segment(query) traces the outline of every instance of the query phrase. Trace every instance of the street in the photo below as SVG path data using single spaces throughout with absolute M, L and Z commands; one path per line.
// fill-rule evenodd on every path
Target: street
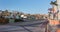
M 42 23 L 46 21 L 44 20 L 41 21 L 33 21 L 23 22 L 19 23 L 21 22 L 14 23 L 10 23 L 5 25 L 0 25 L 0 32 L 45 32 L 45 26 L 47 26 Z

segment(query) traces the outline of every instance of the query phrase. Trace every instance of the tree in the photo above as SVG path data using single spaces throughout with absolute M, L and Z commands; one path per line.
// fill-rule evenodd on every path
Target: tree
M 53 13 L 54 13 L 54 6 L 54 5 L 58 7 L 57 1 L 55 1 L 53 2 L 52 0 L 50 4 L 53 6 Z M 55 14 L 54 14 L 53 15 L 53 20 L 55 18 Z M 58 9 L 58 8 L 57 7 L 57 9 Z M 57 12 L 57 14 L 58 14 L 58 13 Z M 58 16 L 57 17 L 58 19 Z
M 51 11 L 47 13 L 49 13 L 49 20 L 52 13 Z
M 4 11 L 8 13 L 8 10 L 6 10 Z
M 54 3 L 52 0 L 50 4 L 52 5 L 56 5 L 57 6 L 58 5 L 56 1 Z

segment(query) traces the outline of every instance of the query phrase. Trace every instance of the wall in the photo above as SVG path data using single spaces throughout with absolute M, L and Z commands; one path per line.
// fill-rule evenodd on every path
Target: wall
M 59 11 L 58 16 L 59 21 L 60 19 L 60 0 L 56 0 L 58 5 L 59 6 L 57 6 Z

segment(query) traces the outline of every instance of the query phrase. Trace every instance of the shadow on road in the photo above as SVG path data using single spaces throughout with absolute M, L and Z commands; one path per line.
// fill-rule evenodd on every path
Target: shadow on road
M 34 32 L 28 29 L 23 26 L 20 27 L 22 27 L 26 30 L 30 32 Z

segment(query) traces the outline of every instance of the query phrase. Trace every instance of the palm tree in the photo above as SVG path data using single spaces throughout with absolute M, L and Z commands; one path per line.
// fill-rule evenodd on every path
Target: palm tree
M 51 3 L 50 3 L 54 9 L 54 5 L 57 6 L 59 5 L 56 3 L 58 1 L 53 1 L 55 2 L 51 1 Z M 54 16 L 55 14 L 53 14 L 53 19 L 56 17 Z M 57 13 L 57 17 L 58 19 L 58 15 Z M 54 13 L 54 11 L 52 12 Z
M 54 3 L 52 0 L 50 4 L 52 5 L 56 5 L 57 7 L 58 3 L 57 5 L 56 0 Z

